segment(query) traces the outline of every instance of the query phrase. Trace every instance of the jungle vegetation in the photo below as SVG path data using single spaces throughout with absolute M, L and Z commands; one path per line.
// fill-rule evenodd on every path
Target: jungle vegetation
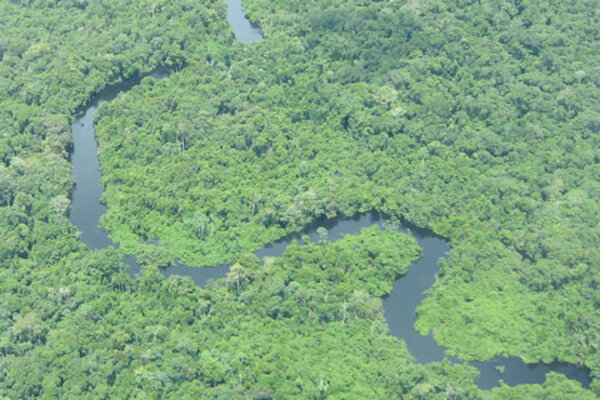
M 221 1 L 30 1 L 0 1 L 0 398 L 255 398 L 341 398 L 487 399 L 596 398 L 600 393 L 600 323 L 599 184 L 600 10 L 594 1 L 341 1 L 316 2 L 245 0 L 245 8 L 266 37 L 248 47 L 235 41 Z M 523 356 L 527 361 L 566 361 L 590 367 L 593 379 L 591 391 L 559 374 L 550 374 L 543 385 L 502 386 L 486 393 L 475 386 L 476 369 L 447 362 L 415 365 L 403 342 L 388 335 L 380 298 L 419 253 L 413 240 L 399 233 L 372 228 L 329 245 L 291 245 L 283 257 L 262 264 L 250 252 L 319 218 L 355 214 L 373 209 L 431 230 L 452 240 L 452 251 L 419 314 L 418 328 L 464 359 L 485 359 L 499 353 Z M 162 65 L 175 71 L 167 81 L 143 80 L 141 85 L 100 108 L 96 127 L 108 212 L 101 222 L 124 251 L 147 257 L 148 249 L 139 239 L 159 239 L 160 254 L 196 266 L 235 262 L 227 278 L 198 289 L 186 278 L 165 278 L 150 264 L 138 280 L 128 278 L 116 249 L 89 251 L 68 221 L 69 195 L 74 187 L 68 157 L 71 146 L 70 124 L 92 96 L 106 85 L 153 70 Z
M 143 85 L 102 108 L 97 128 L 108 211 L 103 221 L 108 230 L 131 251 L 144 251 L 139 239 L 159 239 L 167 252 L 193 265 L 215 264 L 265 244 L 316 219 L 374 209 L 430 229 L 452 239 L 453 252 L 429 298 L 420 310 L 419 328 L 424 334 L 434 328 L 436 339 L 464 358 L 487 358 L 499 353 L 518 354 L 529 360 L 566 360 L 598 369 L 600 337 L 598 247 L 598 137 L 600 114 L 596 109 L 598 92 L 598 53 L 594 41 L 599 35 L 598 10 L 585 2 L 557 4 L 466 3 L 362 3 L 334 2 L 330 5 L 289 2 L 274 8 L 270 2 L 249 1 L 248 12 L 263 28 L 267 39 L 250 47 L 240 47 L 229 58 L 196 63 L 167 81 Z

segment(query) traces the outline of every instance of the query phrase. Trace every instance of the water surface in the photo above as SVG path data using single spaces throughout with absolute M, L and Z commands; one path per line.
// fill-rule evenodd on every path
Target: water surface
M 227 19 L 231 26 L 233 27 L 236 39 L 242 42 L 249 43 L 261 40 L 263 37 L 259 27 L 251 23 L 244 12 L 241 4 L 241 0 L 225 0 L 227 6 Z

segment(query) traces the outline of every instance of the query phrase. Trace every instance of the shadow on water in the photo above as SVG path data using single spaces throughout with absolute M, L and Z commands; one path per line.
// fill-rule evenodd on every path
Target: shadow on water
M 417 318 L 415 310 L 422 302 L 425 296 L 424 292 L 433 285 L 438 269 L 438 259 L 448 257 L 450 250 L 449 242 L 429 231 L 405 225 L 396 229 L 414 237 L 422 249 L 422 256 L 409 267 L 407 273 L 395 281 L 392 292 L 383 299 L 384 313 L 389 325 L 391 334 L 405 341 L 410 352 L 419 363 L 429 363 L 447 358 L 454 362 L 462 363 L 459 359 L 447 356 L 445 348 L 437 344 L 431 335 L 423 336 L 414 329 Z M 74 142 L 74 150 L 71 157 L 76 185 L 72 197 L 70 220 L 80 231 L 82 241 L 92 250 L 119 245 L 112 242 L 105 231 L 99 228 L 100 217 L 105 213 L 106 207 L 99 201 L 103 190 L 100 184 L 100 174 L 97 145 L 93 124 L 94 115 L 101 103 L 112 100 L 121 92 L 127 91 L 141 82 L 143 77 L 137 76 L 107 88 L 98 94 L 72 126 Z M 546 373 L 551 371 L 563 373 L 569 378 L 577 380 L 585 387 L 590 387 L 590 370 L 566 363 L 527 364 L 517 357 L 496 357 L 491 360 L 469 362 L 481 372 L 477 383 L 480 388 L 488 389 L 498 385 L 501 380 L 509 385 L 544 382 Z M 361 229 L 374 225 L 384 227 L 385 219 L 373 211 L 362 215 L 319 220 L 306 227 L 303 231 L 291 234 L 259 249 L 255 254 L 260 258 L 281 256 L 293 240 L 303 243 L 303 236 L 307 235 L 310 242 L 318 242 L 323 231 L 318 228 L 325 228 L 327 242 L 335 241 L 347 234 L 358 234 Z M 208 281 L 225 277 L 230 268 L 228 264 L 207 268 L 198 268 L 177 264 L 161 271 L 164 276 L 178 275 L 189 277 L 199 286 L 204 287 Z M 228 8 L 227 18 L 233 27 L 238 40 L 252 42 L 262 39 L 260 29 L 251 25 L 241 9 L 240 0 L 227 0 Z M 133 255 L 126 255 L 122 261 L 131 267 L 127 271 L 134 278 L 140 275 L 140 268 Z M 160 69 L 150 75 L 157 80 L 167 78 L 171 71 Z

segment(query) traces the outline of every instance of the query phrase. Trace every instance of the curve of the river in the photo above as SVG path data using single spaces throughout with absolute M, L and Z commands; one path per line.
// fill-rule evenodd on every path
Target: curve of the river
M 405 227 L 397 228 L 415 238 L 422 249 L 422 256 L 408 268 L 408 272 L 395 281 L 392 292 L 383 299 L 384 313 L 392 335 L 405 341 L 410 352 L 419 363 L 428 363 L 446 358 L 459 363 L 464 361 L 446 355 L 445 348 L 437 344 L 431 335 L 423 336 L 413 328 L 417 320 L 416 308 L 422 303 L 426 290 L 434 284 L 439 259 L 448 257 L 450 249 L 449 242 L 430 231 Z M 112 100 L 121 92 L 126 92 L 141 81 L 142 77 L 137 76 L 107 88 L 98 94 L 72 126 L 74 149 L 71 158 L 76 185 L 72 197 L 70 220 L 80 231 L 82 241 L 91 249 L 100 249 L 112 246 L 118 247 L 98 225 L 107 208 L 99 201 L 104 188 L 100 185 L 100 173 L 97 144 L 93 125 L 94 115 L 101 103 Z M 590 380 L 589 370 L 571 364 L 555 362 L 550 364 L 526 364 L 519 357 L 497 357 L 492 360 L 469 362 L 481 372 L 477 383 L 480 388 L 489 389 L 503 382 L 509 385 L 544 382 L 546 373 L 553 371 L 562 373 L 589 388 Z M 357 234 L 363 228 L 376 224 L 383 228 L 384 220 L 378 213 L 371 212 L 350 218 L 340 218 L 316 221 L 301 232 L 295 233 L 263 247 L 255 253 L 259 257 L 280 257 L 293 239 L 302 243 L 302 236 L 307 235 L 314 243 L 320 238 L 316 228 L 326 227 L 328 241 L 335 241 L 347 234 Z M 239 0 L 226 0 L 228 7 L 227 18 L 233 28 L 238 40 L 249 43 L 262 39 L 261 30 L 251 24 L 244 14 Z M 208 280 L 225 277 L 229 269 L 229 265 L 199 268 L 176 264 L 162 271 L 164 276 L 177 275 L 190 277 L 197 285 L 204 286 Z M 122 260 L 130 266 L 128 273 L 134 278 L 140 274 L 140 268 L 134 257 L 129 255 Z M 151 75 L 156 80 L 167 78 L 171 72 L 160 68 Z

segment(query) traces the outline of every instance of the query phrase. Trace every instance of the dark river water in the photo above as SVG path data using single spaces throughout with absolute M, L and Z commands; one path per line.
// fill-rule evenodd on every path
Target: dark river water
M 405 341 L 410 352 L 419 363 L 427 363 L 449 358 L 452 362 L 463 363 L 458 359 L 446 356 L 445 348 L 437 344 L 431 335 L 423 336 L 414 329 L 417 318 L 415 310 L 422 302 L 425 296 L 424 292 L 434 283 L 438 268 L 439 259 L 448 257 L 450 250 L 449 242 L 430 231 L 403 226 L 397 229 L 414 237 L 422 249 L 422 256 L 408 268 L 408 272 L 395 281 L 392 292 L 383 299 L 384 313 L 392 335 Z M 74 142 L 74 150 L 71 157 L 76 185 L 72 197 L 70 220 L 81 232 L 81 239 L 91 249 L 100 249 L 111 246 L 118 247 L 98 225 L 107 208 L 99 202 L 103 189 L 100 184 L 100 175 L 97 144 L 93 124 L 94 115 L 101 103 L 114 99 L 119 93 L 127 91 L 140 82 L 142 77 L 138 76 L 107 88 L 98 94 L 72 126 Z M 589 370 L 567 363 L 527 364 L 517 357 L 496 357 L 491 360 L 469 362 L 481 372 L 477 383 L 480 388 L 488 389 L 498 385 L 501 380 L 509 385 L 544 382 L 546 373 L 553 371 L 562 373 L 588 387 L 590 383 Z M 318 227 L 326 227 L 328 241 L 334 241 L 346 234 L 358 234 L 361 229 L 376 224 L 383 228 L 384 220 L 378 213 L 371 212 L 353 217 L 318 221 L 308 226 L 301 232 L 295 233 L 265 246 L 255 253 L 260 257 L 280 257 L 293 239 L 302 243 L 302 236 L 306 234 L 313 243 L 319 241 Z M 260 40 L 262 36 L 259 28 L 252 26 L 244 14 L 239 0 L 227 0 L 228 8 L 227 18 L 234 30 L 238 40 L 249 43 Z M 161 271 L 164 276 L 176 275 L 187 276 L 200 286 L 204 286 L 208 280 L 226 277 L 230 265 L 197 268 L 177 264 Z M 133 256 L 125 256 L 123 261 L 131 267 L 127 270 L 134 279 L 140 274 L 140 268 Z M 158 69 L 151 76 L 156 79 L 166 79 L 170 71 Z

